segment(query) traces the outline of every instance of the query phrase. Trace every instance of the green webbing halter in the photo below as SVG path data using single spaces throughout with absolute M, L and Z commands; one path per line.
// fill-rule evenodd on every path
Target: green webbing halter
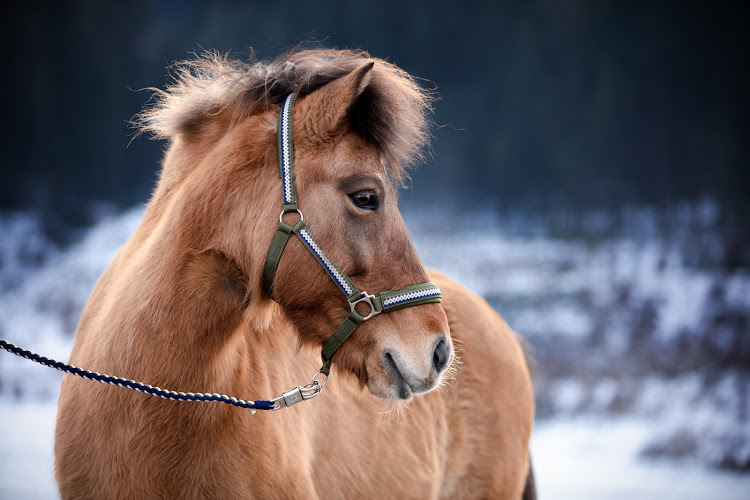
M 264 266 L 263 283 L 264 290 L 272 297 L 274 279 L 282 253 L 292 234 L 296 234 L 322 266 L 348 299 L 351 311 L 344 321 L 322 346 L 322 366 L 319 372 L 328 376 L 334 353 L 362 322 L 380 313 L 422 304 L 441 302 L 441 293 L 438 286 L 430 282 L 406 287 L 400 290 L 381 292 L 377 297 L 359 290 L 349 277 L 335 266 L 328 258 L 314 239 L 309 229 L 304 223 L 304 218 L 298 208 L 294 175 L 294 152 L 292 132 L 293 115 L 292 110 L 296 94 L 292 92 L 284 101 L 279 117 L 277 132 L 278 142 L 279 176 L 282 180 L 283 192 L 283 210 L 280 215 L 280 223 L 269 250 Z M 300 219 L 295 225 L 286 224 L 281 217 L 288 212 L 297 212 Z M 370 306 L 370 312 L 364 316 L 356 311 L 356 305 L 363 301 Z

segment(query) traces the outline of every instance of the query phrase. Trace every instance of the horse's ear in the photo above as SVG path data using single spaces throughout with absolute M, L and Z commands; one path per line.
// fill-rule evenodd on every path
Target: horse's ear
M 337 133 L 343 127 L 354 104 L 370 82 L 374 62 L 371 61 L 316 90 L 303 99 L 301 99 L 295 107 L 295 114 L 302 117 L 306 133 L 324 140 Z

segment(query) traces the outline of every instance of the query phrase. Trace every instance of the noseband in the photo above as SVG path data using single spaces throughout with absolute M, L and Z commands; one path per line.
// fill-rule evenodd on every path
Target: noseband
M 293 115 L 292 109 L 297 94 L 292 93 L 284 100 L 279 117 L 277 131 L 277 143 L 279 163 L 279 176 L 282 180 L 283 194 L 283 209 L 279 218 L 280 222 L 268 252 L 264 267 L 263 284 L 264 290 L 272 297 L 275 276 L 282 254 L 292 234 L 296 234 L 347 298 L 350 308 L 349 314 L 322 347 L 322 367 L 313 378 L 313 384 L 317 387 L 315 378 L 320 374 L 328 376 L 334 353 L 362 322 L 370 319 L 378 314 L 416 305 L 441 302 L 441 291 L 437 285 L 430 282 L 408 286 L 400 290 L 380 292 L 377 296 L 359 290 L 349 277 L 332 263 L 312 236 L 311 232 L 304 222 L 304 217 L 298 207 L 294 173 L 294 151 L 292 131 Z M 278 397 L 279 408 L 301 401 L 295 390 Z M 282 220 L 284 213 L 296 212 L 299 216 L 299 221 L 292 225 L 286 223 Z M 366 303 L 369 307 L 369 313 L 363 316 L 355 309 L 359 303 Z M 289 401 L 284 397 L 290 395 Z

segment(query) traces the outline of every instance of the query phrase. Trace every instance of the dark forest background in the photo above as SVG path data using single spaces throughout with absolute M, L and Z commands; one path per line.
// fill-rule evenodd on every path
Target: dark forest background
M 146 201 L 154 184 L 163 144 L 142 137 L 134 140 L 128 121 L 146 104 L 151 93 L 137 89 L 164 86 L 168 80 L 167 66 L 205 48 L 233 52 L 247 60 L 251 47 L 260 59 L 270 59 L 301 43 L 341 48 L 360 48 L 399 65 L 438 92 L 432 159 L 413 176 L 413 188 L 402 197 L 406 203 L 440 203 L 450 208 L 516 210 L 538 213 L 600 209 L 613 210 L 625 205 L 665 205 L 713 198 L 722 208 L 722 223 L 740 249 L 731 265 L 747 264 L 750 205 L 749 77 L 747 9 L 729 3 L 681 1 L 567 1 L 469 2 L 429 1 L 237 2 L 159 1 L 98 2 L 92 1 L 14 3 L 1 18 L 4 53 L 0 210 L 28 209 L 42 213 L 50 235 L 63 241 L 69 229 L 90 223 L 94 206 L 126 207 Z

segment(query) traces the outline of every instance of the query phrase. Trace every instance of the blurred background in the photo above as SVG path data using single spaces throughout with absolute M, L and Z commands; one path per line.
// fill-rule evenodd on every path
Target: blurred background
M 297 45 L 364 49 L 405 69 L 441 96 L 435 107 L 431 156 L 401 195 L 401 207 L 425 263 L 444 271 L 487 299 L 528 342 L 533 356 L 538 419 L 533 448 L 542 495 L 557 498 L 742 498 L 750 488 L 750 105 L 747 9 L 728 2 L 659 1 L 601 2 L 592 1 L 458 2 L 438 1 L 206 2 L 173 0 L 117 2 L 74 1 L 13 4 L 0 20 L 5 56 L 0 195 L 0 337 L 62 361 L 68 358 L 79 314 L 99 274 L 138 223 L 156 179 L 164 144 L 135 136 L 128 122 L 149 100 L 148 87 L 165 87 L 169 65 L 211 48 L 243 58 L 271 59 Z M 0 444 L 0 498 L 54 498 L 50 451 L 59 374 L 5 354 L 0 355 L 0 417 L 21 429 L 15 438 Z

